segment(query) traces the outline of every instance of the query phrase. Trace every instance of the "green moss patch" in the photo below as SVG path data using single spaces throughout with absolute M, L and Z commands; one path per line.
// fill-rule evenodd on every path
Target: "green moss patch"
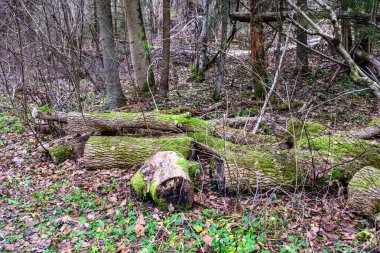
M 66 146 L 62 145 L 59 145 L 49 148 L 49 153 L 55 163 L 60 163 L 68 159 L 76 158 L 75 157 L 75 150 L 71 147 Z
M 212 127 L 212 123 L 193 117 L 187 114 L 175 115 L 159 114 L 158 116 L 158 120 L 169 121 L 176 125 L 181 125 L 181 128 L 185 129 L 187 131 L 203 132 L 209 128 L 210 127 Z
M 147 185 L 144 180 L 142 173 L 138 172 L 137 171 L 130 181 L 130 183 L 133 188 L 136 192 L 137 193 L 141 195 L 146 195 Z

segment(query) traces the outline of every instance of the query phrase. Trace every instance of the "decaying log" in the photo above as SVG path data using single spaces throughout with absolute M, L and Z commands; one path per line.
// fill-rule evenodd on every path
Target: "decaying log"
M 250 146 L 239 145 L 200 133 L 194 133 L 188 136 L 213 150 L 213 152 L 206 150 L 207 154 L 217 153 L 216 159 L 210 156 L 210 163 L 218 162 L 214 169 L 217 175 L 213 177 L 221 188 L 231 192 L 242 191 L 248 191 L 255 192 L 257 188 L 262 191 L 278 187 L 285 188 L 303 186 L 326 186 L 329 182 L 344 183 L 351 179 L 354 173 L 364 166 L 380 166 L 380 147 L 368 141 L 359 139 L 330 134 L 321 124 L 308 122 L 305 127 L 301 129 L 295 128 L 292 136 L 294 148 L 290 150 L 268 149 L 270 144 L 256 145 L 252 151 Z M 203 149 L 199 148 L 199 154 L 203 155 Z
M 352 208 L 368 217 L 375 219 L 376 214 L 380 214 L 380 170 L 376 168 L 372 167 L 364 167 L 356 173 L 349 183 L 348 190 L 348 205 Z
M 127 168 L 144 163 L 148 158 L 161 151 L 175 151 L 187 158 L 196 159 L 207 156 L 212 168 L 212 177 L 222 189 L 233 192 L 240 191 L 247 191 L 266 190 L 278 187 L 287 188 L 302 185 L 314 186 L 319 185 L 324 186 L 330 180 L 340 182 L 347 182 L 359 168 L 366 166 L 380 167 L 380 147 L 375 143 L 353 137 L 344 133 L 338 133 L 334 135 L 325 127 L 318 123 L 310 122 L 303 123 L 292 119 L 287 123 L 286 137 L 292 149 L 281 147 L 279 138 L 248 134 L 238 129 L 232 129 L 215 122 L 205 121 L 185 115 L 165 115 L 153 112 L 144 114 L 136 113 L 88 113 L 83 114 L 73 113 L 68 114 L 67 128 L 74 132 L 82 132 L 93 131 L 104 132 L 109 131 L 114 133 L 122 128 L 131 129 L 140 129 L 171 132 L 174 136 L 165 138 L 153 137 L 149 138 L 120 136 L 92 136 L 86 143 L 82 160 L 85 166 L 90 169 Z M 177 132 L 186 132 L 185 136 Z M 240 145 L 246 143 L 256 145 Z
M 103 113 L 82 113 L 69 112 L 67 118 L 67 122 L 66 131 L 73 134 L 79 133 L 96 132 L 119 133 L 129 129 L 141 129 L 156 130 L 175 133 L 188 132 L 200 132 L 207 133 L 216 137 L 225 139 L 232 142 L 242 144 L 255 144 L 264 139 L 259 135 L 253 134 L 240 130 L 227 127 L 224 126 L 211 121 L 207 121 L 192 117 L 187 114 L 177 115 L 172 115 L 160 114 L 155 112 L 143 113 L 125 113 L 121 112 Z
M 380 136 L 380 126 L 376 125 L 372 125 L 374 126 L 370 126 L 357 131 L 352 131 L 351 134 L 356 137 L 362 139 L 372 139 Z
M 35 119 L 49 121 L 59 122 L 63 123 L 67 123 L 67 113 L 61 112 L 56 113 L 52 114 L 48 113 L 38 109 L 39 108 L 33 108 L 32 113 L 31 113 L 33 118 Z
M 77 135 L 71 135 L 60 138 L 52 141 L 43 145 L 43 147 L 40 147 L 39 152 L 43 152 L 47 150 L 52 159 L 56 163 L 60 163 L 68 159 L 75 159 L 79 158 L 83 156 L 83 152 L 86 141 L 91 137 L 87 134 Z
M 135 174 L 131 180 L 131 185 L 138 194 L 143 195 L 149 194 L 152 198 L 161 208 L 170 209 L 175 208 L 179 209 L 188 208 L 192 206 L 194 198 L 194 187 L 191 179 L 189 175 L 189 170 L 195 169 L 191 167 L 200 167 L 195 162 L 191 162 L 187 160 L 181 155 L 173 151 L 165 151 L 161 152 L 158 152 L 152 156 L 142 168 Z
M 379 57 L 376 57 L 375 55 L 367 53 L 361 52 L 356 52 L 356 56 L 365 61 L 371 65 L 375 71 L 375 72 L 379 77 L 380 75 L 380 61 Z
M 83 158 L 82 161 L 87 169 L 103 169 L 116 168 L 127 169 L 136 165 L 140 165 L 156 153 L 160 151 L 175 151 L 187 158 L 189 156 L 192 138 L 184 136 L 168 138 L 137 138 L 125 136 L 91 136 L 85 145 Z

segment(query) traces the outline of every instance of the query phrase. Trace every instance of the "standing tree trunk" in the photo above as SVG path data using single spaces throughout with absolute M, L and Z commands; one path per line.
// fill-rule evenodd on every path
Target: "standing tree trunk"
M 225 68 L 226 56 L 227 36 L 228 24 L 228 0 L 221 0 L 221 37 L 220 52 L 220 56 L 218 66 L 218 73 L 216 79 L 216 85 L 215 90 L 213 96 L 214 101 L 219 101 L 221 96 L 221 90 L 223 85 L 224 79 Z
M 162 47 L 162 53 L 161 72 L 160 89 L 160 93 L 162 97 L 167 97 L 167 93 L 169 88 L 169 83 L 170 51 L 170 0 L 163 0 L 163 17 L 162 40 L 163 40 Z
M 306 32 L 302 29 L 301 28 L 297 28 L 297 40 L 305 45 L 298 44 L 297 42 L 297 50 L 296 48 L 297 54 L 297 68 L 302 72 L 307 72 L 308 70 L 308 52 L 307 47 L 303 46 L 308 44 L 308 36 Z M 298 0 L 297 2 L 297 6 L 299 6 L 302 10 L 307 11 L 307 0 Z M 300 24 L 305 28 L 307 28 L 307 23 L 308 22 L 304 21 Z
M 351 51 L 352 45 L 352 36 L 350 20 L 348 19 L 343 19 L 341 20 L 342 34 L 342 43 L 345 49 L 349 52 Z M 346 0 L 342 0 L 341 3 L 341 9 L 342 13 L 343 13 L 348 10 L 348 5 Z
M 371 12 L 371 25 L 376 23 L 376 18 L 378 11 L 380 2 L 378 1 L 380 0 L 374 0 L 373 3 L 372 9 Z M 369 40 L 369 46 L 368 44 L 369 50 L 369 52 L 373 53 L 373 43 L 374 41 Z
M 146 36 L 144 24 L 142 14 L 141 5 L 139 0 L 125 0 L 125 4 L 126 22 L 129 36 L 131 56 L 134 73 L 134 77 L 136 85 L 140 91 L 147 91 L 155 86 L 153 70 L 150 66 L 150 60 L 149 45 L 147 41 Z
M 209 0 L 203 0 L 203 13 L 202 24 L 202 28 L 200 36 L 200 43 L 201 43 L 199 67 L 199 74 L 197 73 L 198 80 L 200 81 L 204 81 L 205 77 L 206 66 L 207 52 L 208 31 L 208 22 L 209 4 Z
M 251 53 L 254 75 L 254 91 L 255 97 L 263 97 L 265 92 L 265 88 L 262 81 L 266 79 L 265 66 L 264 38 L 264 32 L 263 21 L 260 17 L 260 12 L 262 3 L 260 3 L 256 0 L 251 0 L 251 19 L 250 23 L 251 35 Z
M 116 57 L 116 46 L 114 41 L 113 32 L 112 22 L 111 5 L 110 0 L 97 0 L 97 4 L 99 13 L 100 35 L 100 41 L 103 58 L 105 81 L 106 84 L 107 100 L 108 107 L 111 109 L 119 107 L 125 104 L 125 97 L 122 91 L 120 82 L 119 73 L 118 63 Z

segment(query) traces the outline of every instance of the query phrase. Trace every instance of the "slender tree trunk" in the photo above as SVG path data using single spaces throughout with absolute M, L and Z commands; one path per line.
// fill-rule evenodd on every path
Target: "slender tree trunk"
M 262 18 L 259 18 L 262 3 L 256 4 L 259 2 L 256 0 L 251 0 L 251 19 L 250 23 L 251 35 L 251 53 L 254 75 L 254 91 L 255 97 L 263 97 L 265 92 L 265 87 L 262 86 L 262 81 L 266 79 L 265 68 L 265 64 L 264 41 L 264 30 Z
M 201 47 L 200 51 L 199 72 L 199 76 L 197 72 L 198 80 L 202 82 L 205 78 L 206 65 L 207 55 L 207 51 L 208 31 L 208 22 L 209 4 L 209 0 L 203 0 L 203 13 L 202 24 L 202 28 L 200 36 L 200 44 L 201 42 L 200 49 Z
M 144 92 L 149 90 L 149 87 L 154 88 L 155 84 L 154 80 L 153 69 L 149 67 L 150 65 L 150 60 L 149 45 L 147 41 L 146 36 L 142 13 L 140 1 L 138 0 L 125 0 L 125 4 L 126 22 L 128 30 L 132 63 L 134 71 L 134 75 L 135 83 L 139 90 Z
M 228 0 L 221 0 L 221 39 L 220 52 L 220 56 L 218 66 L 218 73 L 216 79 L 216 83 L 215 90 L 213 96 L 214 101 L 219 101 L 221 97 L 221 90 L 223 85 L 224 79 L 225 70 L 226 54 L 227 39 L 228 21 Z
M 163 22 L 162 37 L 163 43 L 162 53 L 161 72 L 160 89 L 160 93 L 162 97 L 167 97 L 167 93 L 169 88 L 169 83 L 170 61 L 170 0 L 163 0 Z
M 380 4 L 379 0 L 374 0 L 373 5 L 371 12 L 371 23 L 374 24 L 376 23 L 376 16 L 379 8 L 379 4 Z M 369 40 L 368 45 L 368 52 L 372 53 L 373 51 L 373 41 Z
M 298 43 L 296 51 L 297 51 L 297 68 L 303 72 L 309 71 L 308 70 L 308 52 L 307 47 L 304 46 Z M 308 36 L 306 32 L 302 29 L 301 28 L 297 28 L 297 40 L 306 45 L 308 45 Z M 297 0 L 297 4 L 302 10 L 307 11 L 307 0 Z M 304 21 L 300 24 L 305 28 L 307 28 L 307 22 Z
M 122 91 L 119 75 L 119 69 L 117 59 L 116 50 L 116 46 L 114 40 L 112 24 L 111 4 L 110 0 L 98 0 L 97 4 L 99 8 L 100 37 L 101 47 L 103 57 L 104 69 L 104 73 L 106 86 L 107 98 L 107 103 L 109 108 L 112 109 L 119 107 L 125 104 L 125 97 Z
M 101 56 L 101 53 L 99 45 L 100 40 L 99 39 L 100 29 L 99 25 L 98 16 L 97 0 L 94 0 L 93 3 L 93 16 L 94 20 L 93 27 L 94 25 L 93 40 L 95 45 L 96 51 L 96 56 L 101 59 L 102 64 L 103 64 L 103 60 Z
M 343 19 L 341 20 L 342 32 L 342 43 L 345 49 L 346 49 L 349 53 L 352 47 L 352 36 L 350 20 L 348 19 Z M 341 3 L 341 8 L 342 12 L 344 12 L 348 10 L 347 0 L 342 0 Z

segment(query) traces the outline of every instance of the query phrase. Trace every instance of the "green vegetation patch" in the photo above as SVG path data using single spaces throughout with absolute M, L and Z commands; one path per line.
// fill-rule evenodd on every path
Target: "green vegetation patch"
M 68 159 L 70 159 L 75 158 L 76 154 L 74 149 L 71 147 L 63 145 L 57 145 L 50 148 L 49 149 L 49 153 L 55 163 L 60 163 Z

